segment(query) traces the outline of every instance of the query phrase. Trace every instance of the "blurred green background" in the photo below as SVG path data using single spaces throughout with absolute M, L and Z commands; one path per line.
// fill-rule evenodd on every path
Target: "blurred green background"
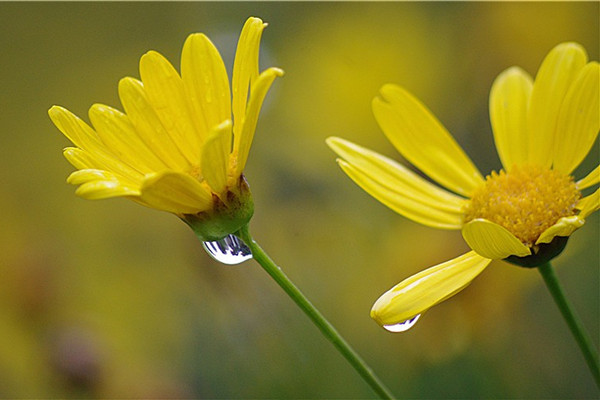
M 504 69 L 518 64 L 533 75 L 547 52 L 559 42 L 574 40 L 586 46 L 591 59 L 598 60 L 599 3 L 4 3 L 0 3 L 1 116 L 0 201 L 3 222 L 0 236 L 0 398 L 373 398 L 373 393 L 309 321 L 253 261 L 236 266 L 221 266 L 207 256 L 191 231 L 171 215 L 144 208 L 126 200 L 84 201 L 64 181 L 72 169 L 60 153 L 69 143 L 51 123 L 45 111 L 56 103 L 87 119 L 87 109 L 96 101 L 120 108 L 116 82 L 125 75 L 138 77 L 138 58 L 151 48 L 160 51 L 178 67 L 181 48 L 188 33 L 204 32 L 213 40 L 231 67 L 237 37 L 247 16 L 259 16 L 270 24 L 262 36 L 261 67 L 280 66 L 287 74 L 275 82 L 263 109 L 246 172 L 257 206 L 251 226 L 255 237 L 400 398 L 598 398 L 598 392 L 578 350 L 537 272 L 495 261 L 467 290 L 429 311 L 411 331 L 390 335 L 369 318 L 370 305 L 388 288 L 417 271 L 462 254 L 467 249 L 459 233 L 425 228 L 398 216 L 361 191 L 339 169 L 323 140 L 329 135 L 339 135 L 398 159 L 371 115 L 370 101 L 385 82 L 402 84 L 423 100 L 449 129 L 485 174 L 499 167 L 488 118 L 488 93 L 494 78 Z M 599 334 L 599 213 L 594 214 L 555 263 L 566 291 L 597 346 Z M 575 175 L 580 178 L 599 163 L 598 143 Z

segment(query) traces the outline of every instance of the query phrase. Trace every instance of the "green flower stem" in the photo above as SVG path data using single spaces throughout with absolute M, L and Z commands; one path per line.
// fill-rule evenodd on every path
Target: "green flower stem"
M 338 350 L 348 361 L 360 375 L 382 399 L 392 399 L 393 395 L 391 393 L 361 358 L 342 337 L 337 331 L 290 280 L 285 274 L 253 239 L 248 230 L 248 226 L 245 226 L 236 233 L 246 244 L 251 250 L 253 257 L 276 282 L 304 312 L 321 331 L 327 339 L 331 341 Z
M 585 358 L 587 364 L 595 379 L 597 385 L 600 389 L 600 371 L 598 354 L 591 341 L 585 331 L 581 322 L 568 302 L 554 272 L 550 262 L 546 262 L 538 267 L 539 270 L 551 294 Z

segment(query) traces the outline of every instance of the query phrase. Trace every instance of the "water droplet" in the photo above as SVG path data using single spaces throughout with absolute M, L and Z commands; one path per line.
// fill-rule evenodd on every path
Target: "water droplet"
M 203 247 L 212 258 L 224 264 L 231 265 L 239 264 L 246 260 L 251 259 L 252 255 L 251 251 L 241 239 L 234 235 L 229 235 L 224 238 L 216 241 L 203 242 Z
M 421 316 L 421 314 L 419 314 L 405 321 L 396 324 L 388 325 L 382 327 L 390 332 L 398 333 L 399 332 L 404 332 L 408 330 L 414 326 Z

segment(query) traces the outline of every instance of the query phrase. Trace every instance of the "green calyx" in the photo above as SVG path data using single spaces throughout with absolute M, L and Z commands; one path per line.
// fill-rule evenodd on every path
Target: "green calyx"
M 221 198 L 213 193 L 213 206 L 211 210 L 202 212 L 197 214 L 184 214 L 180 218 L 189 225 L 201 241 L 216 241 L 236 232 L 249 223 L 254 211 L 254 205 L 250 189 L 243 175 L 241 175 L 236 187 L 230 188 Z
M 520 257 L 514 255 L 504 259 L 504 261 L 526 268 L 534 268 L 546 263 L 560 254 L 565 248 L 569 238 L 557 236 L 549 243 L 536 245 L 532 249 L 532 254 L 528 256 Z

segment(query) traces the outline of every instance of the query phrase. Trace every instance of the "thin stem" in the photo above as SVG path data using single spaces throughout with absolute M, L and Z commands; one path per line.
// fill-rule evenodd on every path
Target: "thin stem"
M 576 341 L 596 382 L 597 385 L 600 389 L 600 371 L 598 353 L 585 331 L 581 322 L 568 302 L 554 272 L 550 262 L 546 262 L 538 267 L 539 270 L 552 296 Z
M 274 262 L 254 240 L 250 234 L 247 225 L 237 233 L 240 237 L 252 251 L 253 257 L 263 268 L 301 309 L 333 344 L 361 376 L 382 399 L 392 399 L 393 395 L 391 393 L 355 351 L 351 347 L 328 321 L 311 303 Z

